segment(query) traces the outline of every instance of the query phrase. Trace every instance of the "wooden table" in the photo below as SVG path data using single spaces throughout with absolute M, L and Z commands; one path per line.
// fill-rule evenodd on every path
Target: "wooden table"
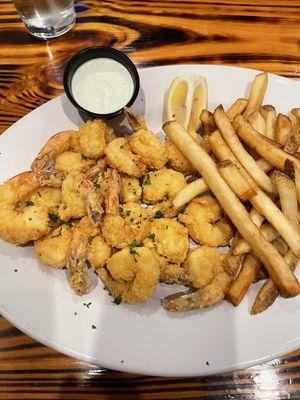
M 112 46 L 123 50 L 141 67 L 164 64 L 191 63 L 229 64 L 260 69 L 295 78 L 300 78 L 300 0 L 281 1 L 277 0 L 220 0 L 216 1 L 184 0 L 112 0 L 108 1 L 84 0 L 76 2 L 77 24 L 68 34 L 51 41 L 39 41 L 28 35 L 12 5 L 9 0 L 0 0 L 0 133 L 24 115 L 62 92 L 62 72 L 67 61 L 73 54 L 83 48 L 94 45 Z M 257 367 L 224 375 L 186 379 L 172 379 L 148 377 L 109 371 L 66 357 L 40 344 L 23 334 L 2 318 L 0 322 L 0 399 L 7 399 L 173 399 L 289 399 L 300 399 L 300 351 Z

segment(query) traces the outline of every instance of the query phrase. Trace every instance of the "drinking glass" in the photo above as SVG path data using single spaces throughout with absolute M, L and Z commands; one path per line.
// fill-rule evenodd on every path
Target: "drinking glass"
M 76 17 L 73 0 L 12 0 L 22 20 L 30 33 L 38 38 L 47 39 L 56 37 L 61 35 L 68 31 L 74 24 Z

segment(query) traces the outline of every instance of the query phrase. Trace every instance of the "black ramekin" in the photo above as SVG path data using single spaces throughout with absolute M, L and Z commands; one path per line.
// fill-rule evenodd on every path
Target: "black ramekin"
M 93 113 L 85 109 L 79 104 L 76 101 L 73 96 L 71 86 L 73 75 L 80 65 L 92 59 L 101 58 L 110 58 L 115 60 L 122 64 L 129 72 L 132 78 L 134 87 L 133 93 L 130 100 L 125 106 L 130 107 L 134 102 L 138 94 L 140 86 L 139 74 L 133 62 L 122 52 L 110 47 L 98 46 L 86 48 L 73 56 L 65 68 L 63 80 L 65 93 L 70 101 L 77 109 L 84 120 L 99 118 L 106 118 L 108 119 L 113 118 L 119 115 L 123 112 L 123 108 L 120 109 L 112 113 L 104 114 Z

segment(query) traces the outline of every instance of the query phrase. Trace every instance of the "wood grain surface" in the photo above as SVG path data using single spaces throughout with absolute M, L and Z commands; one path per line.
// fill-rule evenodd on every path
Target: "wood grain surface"
M 164 64 L 191 63 L 227 64 L 260 69 L 295 78 L 300 78 L 300 0 L 220 0 L 216 1 L 184 0 L 165 1 L 161 0 L 76 0 L 77 22 L 73 29 L 62 37 L 49 41 L 41 41 L 29 36 L 11 2 L 7 0 L 0 0 L 0 133 L 24 115 L 62 92 L 62 75 L 65 64 L 72 55 L 83 48 L 94 45 L 106 45 L 122 49 L 141 67 Z M 257 367 L 224 375 L 184 379 L 155 378 L 109 371 L 66 357 L 40 344 L 23 334 L 2 318 L 0 322 L 0 399 L 204 399 L 229 400 L 236 399 L 300 399 L 300 351 Z

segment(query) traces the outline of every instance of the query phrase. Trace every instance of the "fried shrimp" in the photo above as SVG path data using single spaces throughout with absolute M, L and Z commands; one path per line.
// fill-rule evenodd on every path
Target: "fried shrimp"
M 196 288 L 202 288 L 206 286 L 213 278 L 215 274 L 215 268 L 220 264 L 224 257 L 225 256 L 214 249 L 210 247 L 204 245 L 190 251 L 183 265 L 186 274 L 190 279 L 192 286 Z
M 103 156 L 106 146 L 106 136 L 110 139 L 113 132 L 112 126 L 111 128 L 106 121 L 97 119 L 99 120 L 88 121 L 80 127 L 78 137 L 78 151 L 86 157 L 95 159 Z
M 129 108 L 128 107 L 124 107 L 124 111 L 129 124 L 134 131 L 141 129 L 148 130 L 145 119 L 143 116 L 139 116 L 139 117 Z
M 127 247 L 117 252 L 110 257 L 107 263 L 107 268 L 101 268 L 97 270 L 98 275 L 103 283 L 106 287 L 111 295 L 119 300 L 123 301 L 130 304 L 136 304 L 145 300 L 151 296 L 154 291 L 159 280 L 160 270 L 159 263 L 155 254 L 151 249 L 144 247 L 131 247 L 130 249 Z
M 171 199 L 187 184 L 185 180 L 184 175 L 179 172 L 167 168 L 163 168 L 156 171 L 149 172 L 143 182 L 143 200 L 147 203 L 153 203 L 167 199 Z
M 137 203 L 128 203 L 122 206 L 119 205 L 120 182 L 120 178 L 116 170 L 110 170 L 109 173 L 108 188 L 106 198 L 106 214 L 102 226 L 102 233 L 105 240 L 111 247 L 122 248 L 127 246 L 134 240 L 142 241 L 147 235 L 149 227 L 149 216 L 147 210 Z
M 153 239 L 151 244 L 149 241 L 147 244 L 150 248 L 153 246 L 159 255 L 163 256 L 171 263 L 180 263 L 184 261 L 186 257 L 189 247 L 188 230 L 184 227 L 178 222 L 170 219 L 164 218 L 160 218 L 162 219 L 157 219 L 151 222 L 148 236 Z
M 36 174 L 32 172 L 24 172 L 10 179 L 0 186 L 0 238 L 6 241 L 16 244 L 24 244 L 32 240 L 36 240 L 45 235 L 50 231 L 48 211 L 48 207 L 44 205 L 35 205 L 31 200 L 24 204 L 19 204 L 40 186 Z
M 59 227 L 55 229 L 47 235 L 40 239 L 36 240 L 34 244 L 37 258 L 39 261 L 55 268 L 61 268 L 65 267 L 67 258 L 67 254 L 70 242 L 71 242 L 73 225 L 69 223 L 68 224 L 64 224 Z
M 222 210 L 217 200 L 213 197 L 209 195 L 205 195 L 193 199 L 188 205 L 183 214 L 178 214 L 178 220 L 184 224 L 188 228 L 189 234 L 196 243 L 205 244 L 209 246 L 226 246 L 233 235 L 233 230 L 231 226 L 223 216 Z
M 88 246 L 87 259 L 88 261 L 95 270 L 99 268 L 104 267 L 107 261 L 111 254 L 111 249 L 105 241 L 100 235 L 98 235 L 92 238 L 92 236 L 88 237 Z
M 192 284 L 197 285 L 200 289 L 190 294 L 182 295 L 168 301 L 164 306 L 167 311 L 176 312 L 182 312 L 196 309 L 200 309 L 213 306 L 223 300 L 230 286 L 232 280 L 232 276 L 228 271 L 227 264 L 227 260 L 226 256 L 214 254 L 214 253 L 218 253 L 216 250 L 203 246 L 195 250 L 197 253 L 192 256 L 185 267 L 190 275 L 192 276 Z M 205 258 L 208 256 L 212 257 L 209 259 Z
M 53 169 L 54 171 L 58 171 L 66 174 L 70 172 L 85 172 L 89 170 L 94 164 L 94 161 L 82 156 L 82 154 L 70 151 L 65 151 L 58 155 L 55 161 L 55 164 Z
M 123 176 L 121 179 L 121 187 L 120 198 L 123 203 L 133 202 L 137 202 L 140 201 L 141 196 L 142 192 L 142 189 L 137 178 L 135 178 Z
M 107 145 L 105 152 L 107 160 L 111 167 L 116 168 L 118 171 L 133 177 L 141 177 L 144 173 L 146 169 L 146 166 L 143 162 L 141 157 L 133 153 L 128 142 L 125 138 L 116 138 Z
M 62 202 L 57 213 L 62 221 L 67 221 L 71 218 L 81 218 L 87 214 L 91 220 L 96 225 L 98 225 L 103 211 L 98 194 L 97 194 L 94 186 L 84 175 L 76 173 L 69 173 L 62 185 Z
M 142 158 L 143 162 L 147 167 L 157 169 L 163 168 L 167 161 L 167 153 L 166 149 L 165 144 L 160 141 L 158 137 L 154 135 L 151 131 L 143 129 L 138 129 L 130 138 L 130 146 L 132 150 Z
M 169 140 L 166 141 L 166 146 L 168 161 L 168 165 L 173 169 L 184 174 L 189 174 L 195 172 L 196 170 L 194 166 L 191 163 L 177 147 Z
M 90 279 L 86 262 L 89 245 L 93 238 L 99 234 L 99 229 L 95 227 L 87 217 L 81 219 L 79 223 L 75 226 L 69 246 L 67 254 L 67 260 L 66 264 L 69 275 L 69 282 L 71 287 L 77 295 L 82 295 L 88 292 L 90 285 Z

